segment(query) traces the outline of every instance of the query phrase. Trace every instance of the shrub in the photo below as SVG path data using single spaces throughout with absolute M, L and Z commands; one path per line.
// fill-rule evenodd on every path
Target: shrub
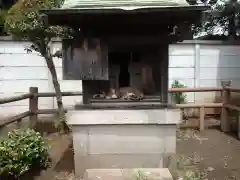
M 48 151 L 48 147 L 44 139 L 40 134 L 31 129 L 24 130 L 20 129 L 18 130 L 14 130 L 8 133 L 8 136 L 5 138 L 0 140 L 0 180 L 2 176 L 3 177 L 16 178 L 16 179 L 20 177 L 26 173 L 34 169 L 45 169 L 49 167 L 51 160 Z
M 185 103 L 187 97 L 186 94 L 185 94 L 181 92 L 174 92 L 173 94 L 172 92 L 172 97 L 176 104 L 180 104 Z M 186 88 L 186 86 L 178 81 L 179 80 L 175 80 L 172 84 L 172 88 Z

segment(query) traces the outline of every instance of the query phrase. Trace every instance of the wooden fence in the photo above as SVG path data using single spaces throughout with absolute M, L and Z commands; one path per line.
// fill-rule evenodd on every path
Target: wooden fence
M 38 119 L 38 114 L 53 114 L 57 112 L 57 110 L 55 109 L 38 109 L 38 99 L 41 97 L 55 97 L 56 95 L 56 93 L 46 92 L 42 93 L 38 92 L 38 88 L 36 87 L 30 87 L 29 89 L 29 93 L 13 97 L 5 98 L 1 98 L 0 100 L 0 104 L 2 104 L 14 102 L 26 99 L 29 99 L 29 110 L 18 115 L 1 120 L 0 121 L 0 128 L 11 123 L 18 121 L 26 117 L 29 117 L 32 124 L 35 124 Z M 62 92 L 62 96 L 77 96 L 82 95 L 82 92 Z
M 228 84 L 221 87 L 223 88 L 170 88 L 168 93 L 181 92 L 185 93 L 190 92 L 221 92 L 222 96 L 222 103 L 213 103 L 191 104 L 177 104 L 176 106 L 181 109 L 190 108 L 198 108 L 200 113 L 199 119 L 199 129 L 200 131 L 204 130 L 205 108 L 222 108 L 221 117 L 221 127 L 222 131 L 227 132 L 230 130 L 230 123 L 228 119 L 229 117 L 229 110 L 234 110 L 240 112 L 240 107 L 229 104 L 231 96 L 231 92 L 240 92 L 240 89 L 230 87 L 230 85 Z M 25 94 L 13 97 L 5 98 L 0 98 L 0 104 L 3 104 L 22 100 L 29 99 L 29 110 L 15 116 L 4 119 L 0 121 L 0 128 L 11 123 L 18 121 L 26 117 L 29 117 L 32 124 L 35 124 L 38 119 L 38 114 L 52 114 L 58 111 L 55 109 L 38 109 L 38 99 L 41 97 L 55 97 L 57 93 L 51 93 L 47 92 L 43 93 L 38 92 L 38 87 L 30 87 L 29 92 Z M 78 96 L 82 95 L 82 92 L 62 92 L 62 96 Z

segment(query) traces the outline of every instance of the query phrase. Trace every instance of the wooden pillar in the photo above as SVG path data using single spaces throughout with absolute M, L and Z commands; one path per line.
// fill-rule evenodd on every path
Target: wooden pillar
M 30 122 L 30 126 L 33 128 L 35 128 L 36 125 L 38 120 L 38 113 L 37 115 L 38 107 L 38 87 L 30 87 L 29 91 L 31 91 L 29 92 L 33 95 L 30 99 L 29 97 L 29 110 L 31 113 L 30 120 L 29 118 Z
M 238 113 L 237 126 L 237 136 L 240 141 L 240 111 L 236 112 Z
M 222 101 L 223 105 L 221 113 L 221 130 L 224 132 L 229 132 L 230 130 L 229 112 L 229 110 L 225 105 L 229 103 L 230 97 L 230 91 L 225 89 L 225 87 L 229 87 L 231 82 L 226 83 L 226 81 L 222 82 L 221 83 L 223 89 L 222 96 Z
M 161 49 L 160 53 L 162 53 L 161 57 L 162 57 L 160 65 L 161 81 L 161 102 L 164 103 L 168 104 L 169 102 L 168 84 L 169 79 L 168 75 L 169 75 L 168 67 L 169 69 L 169 57 L 168 59 L 169 53 L 169 44 L 163 44 Z
M 204 123 L 205 117 L 205 110 L 204 106 L 201 106 L 200 109 L 200 116 L 199 127 L 199 131 L 203 131 L 204 129 L 204 125 L 205 127 Z

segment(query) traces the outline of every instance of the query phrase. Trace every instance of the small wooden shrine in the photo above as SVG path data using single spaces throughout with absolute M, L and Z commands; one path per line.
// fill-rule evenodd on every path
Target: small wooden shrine
M 83 80 L 83 94 L 84 104 L 94 103 L 109 103 L 109 101 L 97 100 L 92 100 L 92 95 L 98 91 L 107 91 L 111 88 L 117 88 L 125 86 L 133 86 L 142 89 L 146 97 L 143 101 L 151 104 L 155 103 L 163 105 L 168 105 L 168 45 L 175 42 L 181 41 L 190 35 L 191 25 L 194 23 L 198 23 L 201 18 L 201 12 L 209 8 L 205 6 L 190 6 L 183 0 L 157 0 L 149 2 L 145 0 L 132 1 L 128 0 L 122 1 L 96 1 L 66 0 L 62 8 L 42 11 L 47 15 L 49 24 L 54 25 L 67 25 L 80 32 L 72 39 L 63 40 L 63 71 L 64 79 L 75 80 Z
M 168 90 L 168 48 L 169 44 L 184 40 L 189 34 L 192 24 L 198 22 L 201 18 L 201 12 L 207 10 L 207 6 L 190 6 L 183 0 L 101 0 L 97 1 L 89 0 L 66 0 L 61 9 L 43 10 L 42 12 L 47 15 L 48 21 L 51 25 L 66 25 L 70 26 L 79 32 L 73 39 L 63 39 L 63 73 L 65 79 L 82 80 L 83 90 L 83 104 L 80 109 L 68 112 L 67 121 L 72 127 L 75 167 L 76 175 L 82 177 L 87 169 L 120 168 L 170 168 L 176 149 L 176 125 L 180 123 L 181 117 L 181 111 L 169 105 Z M 112 88 L 120 88 L 130 86 L 143 89 L 145 95 L 144 99 L 137 102 L 118 99 L 92 99 L 94 93 L 101 90 L 106 91 Z

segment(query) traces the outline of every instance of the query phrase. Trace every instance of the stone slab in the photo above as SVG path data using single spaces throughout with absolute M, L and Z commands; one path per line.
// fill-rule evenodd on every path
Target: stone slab
M 137 125 L 130 124 L 120 125 L 92 125 L 78 126 L 76 125 L 72 127 L 73 139 L 75 170 L 76 174 L 82 177 L 85 170 L 91 168 L 95 169 L 110 168 L 165 168 L 163 161 L 164 157 L 169 154 L 175 154 L 176 150 L 176 125 L 155 125 L 147 124 Z
M 84 180 L 140 180 L 138 179 L 143 180 L 173 180 L 173 179 L 168 169 L 166 168 L 157 168 L 149 169 L 141 168 L 139 169 L 87 169 L 84 175 Z
M 175 154 L 176 150 L 176 125 L 180 120 L 181 114 L 180 110 L 172 109 L 151 109 L 149 110 L 84 110 L 71 112 L 67 120 L 72 127 L 73 142 L 74 152 L 75 172 L 77 176 L 82 178 L 86 169 L 98 169 L 119 168 L 123 169 L 140 168 L 165 168 L 169 166 L 169 156 Z
M 120 110 L 122 109 L 116 110 L 93 110 L 69 111 L 66 116 L 67 116 L 67 123 L 70 125 L 81 125 L 114 124 L 179 124 L 181 121 L 181 113 L 180 109 L 170 109 L 164 108 L 166 109 L 160 109 L 138 110 Z

